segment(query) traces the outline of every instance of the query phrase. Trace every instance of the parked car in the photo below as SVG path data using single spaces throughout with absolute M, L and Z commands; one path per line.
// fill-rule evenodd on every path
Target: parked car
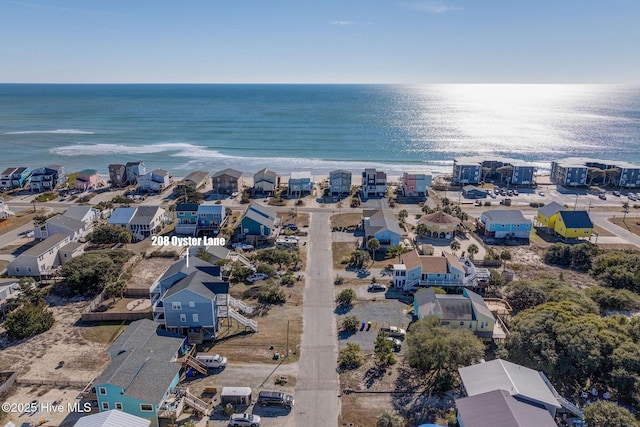
M 291 223 L 284 225 L 283 228 L 286 229 L 294 231 L 297 231 L 298 229 L 298 228 L 295 224 Z
M 232 248 L 236 249 L 240 249 L 248 251 L 255 249 L 253 245 L 251 245 L 243 243 L 234 243 L 233 245 L 232 243 Z
M 223 357 L 218 354 L 213 355 L 205 354 L 198 354 L 195 359 L 205 364 L 208 368 L 212 368 L 217 369 L 225 367 L 227 362 L 227 357 Z
M 386 292 L 387 288 L 383 285 L 378 283 L 371 283 L 368 288 L 368 291 L 371 292 Z
M 602 200 L 606 200 L 607 198 L 606 199 L 606 194 L 604 193 L 600 193 L 598 197 Z
M 268 278 L 268 275 L 267 275 L 263 273 L 256 273 L 249 276 L 248 276 L 246 280 L 251 283 L 253 283 L 259 280 L 263 280 Z
M 392 342 L 394 351 L 400 351 L 401 349 L 402 342 L 398 339 L 393 337 L 387 337 L 386 340 Z
M 544 191 L 541 191 L 538 193 L 539 195 L 544 197 L 545 195 Z
M 516 189 L 513 190 L 513 195 L 518 196 L 519 194 L 518 190 Z
M 619 191 L 615 190 L 612 193 L 613 196 L 619 197 L 621 195 Z
M 234 427 L 248 426 L 251 427 L 260 427 L 260 416 L 247 413 L 239 413 L 237 414 L 232 414 L 230 418 L 229 424 Z
M 279 406 L 283 407 L 288 410 L 292 408 L 294 404 L 294 400 L 293 396 L 281 392 L 275 391 L 261 391 L 258 396 L 256 403 L 261 405 L 262 407 L 271 406 Z
M 480 200 L 476 200 L 474 203 L 474 206 L 482 206 L 482 202 Z
M 406 331 L 403 329 L 399 328 L 395 326 L 391 326 L 387 327 L 384 327 L 380 328 L 380 331 L 385 333 L 391 337 L 404 338 L 406 335 Z
M 636 201 L 637 199 L 637 198 L 633 193 L 629 193 L 627 197 L 628 197 L 628 199 L 632 201 Z

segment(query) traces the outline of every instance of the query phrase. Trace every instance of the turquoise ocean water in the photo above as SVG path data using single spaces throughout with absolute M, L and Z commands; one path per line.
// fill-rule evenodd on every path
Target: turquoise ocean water
M 143 160 L 149 169 L 162 168 L 179 177 L 195 169 L 213 171 L 231 167 L 252 173 L 265 166 L 282 173 L 303 169 L 324 173 L 337 168 L 356 170 L 370 166 L 380 166 L 393 173 L 411 168 L 450 172 L 453 157 L 468 155 L 500 155 L 531 161 L 546 169 L 550 160 L 570 156 L 598 157 L 640 162 L 640 87 L 608 85 L 434 85 L 416 86 L 360 85 L 19 85 L 1 84 L 0 89 L 0 167 L 19 165 L 37 167 L 52 163 L 63 164 L 69 172 L 92 167 L 105 174 L 109 163 Z

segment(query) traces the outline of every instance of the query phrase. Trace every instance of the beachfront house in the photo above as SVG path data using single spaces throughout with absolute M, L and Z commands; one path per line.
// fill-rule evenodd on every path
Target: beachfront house
M 490 426 L 513 427 L 529 426 L 542 427 L 554 427 L 558 425 L 546 409 L 522 402 L 511 395 L 508 391 L 501 389 L 494 390 L 472 396 L 455 399 L 459 427 L 485 427 Z
M 466 329 L 471 331 L 480 338 L 492 338 L 494 333 L 495 318 L 481 296 L 465 288 L 462 295 L 450 294 L 435 294 L 434 290 L 430 287 L 414 293 L 414 314 L 417 319 L 421 319 L 432 316 L 439 318 L 441 325 L 456 329 Z
M 478 285 L 479 272 L 483 277 L 489 274 L 482 269 L 477 269 L 469 259 L 460 259 L 448 252 L 442 251 L 441 255 L 419 255 L 415 249 L 400 256 L 400 263 L 393 265 L 393 286 L 406 291 L 415 290 L 421 287 L 439 286 L 444 287 L 473 287 Z
M 71 242 L 70 236 L 66 234 L 58 233 L 51 236 L 22 253 L 7 265 L 7 274 L 10 276 L 29 276 L 34 277 L 51 276 L 56 268 L 62 264 L 59 254 L 60 249 Z
M 252 203 L 247 208 L 239 223 L 240 235 L 249 242 L 259 242 L 271 238 L 279 222 L 277 216 L 277 212 L 273 209 L 256 203 Z
M 426 198 L 428 189 L 431 185 L 432 181 L 432 175 L 430 174 L 418 171 L 412 171 L 408 172 L 404 172 L 401 180 L 402 184 L 402 196 Z
M 243 190 L 243 176 L 242 172 L 231 168 L 229 168 L 216 172 L 212 175 L 212 184 L 213 192 L 217 194 L 232 194 L 237 193 Z
M 98 185 L 99 180 L 99 176 L 98 172 L 94 169 L 85 169 L 79 172 L 78 172 L 74 181 L 74 188 L 79 190 L 84 191 L 91 189 L 95 189 Z
M 253 179 L 253 188 L 255 193 L 268 194 L 274 194 L 275 192 L 280 186 L 281 177 L 276 172 L 268 170 L 267 168 L 263 168 L 254 174 Z
M 481 189 L 473 185 L 467 185 L 462 188 L 462 196 L 468 199 L 482 199 L 487 197 L 487 191 Z
M 556 411 L 562 407 L 547 383 L 543 378 L 542 374 L 532 369 L 501 359 L 497 359 L 480 363 L 458 369 L 466 394 L 471 397 L 497 390 L 503 390 L 507 392 L 517 400 L 533 407 L 544 408 L 551 417 L 555 417 Z
M 169 174 L 166 170 L 160 169 L 156 169 L 152 171 L 143 175 L 137 177 L 137 181 L 141 190 L 145 191 L 156 192 L 160 193 L 170 186 L 171 182 L 171 178 Z
M 524 217 L 520 210 L 490 210 L 482 213 L 480 219 L 477 223 L 479 230 L 484 236 L 499 239 L 516 238 L 529 239 L 532 227 L 532 222 Z
M 587 212 L 583 210 L 573 211 L 567 211 L 563 210 L 558 212 L 553 228 L 558 235 L 565 239 L 589 239 L 593 233 L 594 226 Z
M 108 221 L 109 225 L 119 226 L 128 229 L 132 232 L 134 241 L 139 241 L 156 234 L 160 232 L 165 226 L 171 222 L 165 210 L 158 206 L 140 206 L 136 207 L 124 207 L 116 208 Z
M 509 178 L 509 183 L 513 185 L 532 185 L 535 181 L 535 175 L 537 171 L 537 166 L 527 162 L 516 160 L 510 160 L 505 164 L 512 167 L 512 169 Z
M 304 194 L 310 194 L 313 188 L 313 181 L 312 177 L 311 172 L 307 171 L 292 171 L 288 183 L 288 195 L 300 197 Z
M 362 227 L 364 231 L 364 237 L 363 246 L 366 247 L 368 240 L 375 237 L 380 243 L 381 247 L 385 247 L 394 246 L 400 244 L 402 233 L 398 224 L 398 220 L 392 210 L 388 208 L 383 207 L 376 209 L 363 210 Z
M 622 188 L 640 188 L 640 165 L 626 162 L 617 162 L 617 166 L 620 170 L 620 172 L 618 180 L 617 185 Z
M 65 184 L 66 180 L 65 170 L 63 166 L 57 165 L 51 165 L 39 168 L 32 171 L 29 187 L 32 192 L 41 192 L 52 191 Z
M 471 158 L 463 157 L 454 159 L 451 183 L 453 185 L 458 185 L 477 184 L 481 181 L 483 174 L 481 162 L 476 158 Z
M 423 235 L 429 238 L 450 240 L 455 238 L 456 232 L 458 227 L 461 222 L 459 219 L 442 211 L 437 211 L 433 213 L 423 216 L 418 220 L 418 224 L 424 224 L 427 232 Z
M 121 164 L 108 164 L 109 178 L 111 187 L 117 188 L 121 188 L 129 185 L 127 178 L 125 165 Z
M 12 188 L 11 185 L 11 181 L 12 173 L 18 168 L 14 167 L 9 167 L 4 170 L 0 176 L 0 187 L 4 190 L 6 190 Z
M 374 168 L 366 168 L 362 174 L 362 194 L 363 198 L 380 197 L 384 197 L 387 190 L 387 177 L 386 173 L 382 171 L 378 171 Z
M 224 223 L 226 218 L 226 208 L 222 205 L 199 205 L 197 211 L 197 229 L 196 234 L 209 236 L 215 234 L 217 234 Z
M 555 225 L 555 222 L 558 216 L 559 212 L 565 210 L 565 207 L 556 202 L 551 202 L 546 205 L 540 208 L 537 212 L 535 221 L 537 226 L 546 228 L 547 229 L 553 229 Z
M 342 169 L 332 171 L 329 173 L 329 191 L 332 196 L 344 196 L 349 195 L 351 191 L 352 181 L 352 172 Z
M 125 166 L 126 173 L 127 185 L 133 185 L 137 183 L 138 177 L 146 174 L 146 165 L 141 161 L 135 161 L 133 162 L 127 162 Z
M 3 171 L 0 175 L 0 188 L 6 189 L 21 188 L 29 183 L 29 179 L 31 175 L 31 169 L 27 167 L 9 167 Z
M 147 319 L 143 319 L 131 323 L 109 348 L 110 363 L 93 382 L 98 408 L 102 412 L 116 409 L 135 416 L 149 420 L 151 426 L 156 427 L 160 425 L 159 416 L 160 410 L 170 404 L 174 391 L 179 383 L 182 366 L 177 359 L 187 351 L 185 337 L 158 328 L 157 323 Z
M 588 167 L 585 165 L 583 160 L 570 158 L 571 159 L 557 160 L 551 161 L 550 181 L 555 184 L 566 186 L 583 186 L 587 185 Z
M 199 205 L 196 203 L 180 203 L 176 205 L 176 211 L 175 233 L 181 235 L 195 235 L 198 222 L 198 211 Z
M 203 190 L 210 184 L 211 180 L 209 173 L 202 171 L 195 171 L 192 172 L 179 182 L 175 191 L 178 195 L 184 194 L 180 192 L 180 187 L 188 187 L 194 190 L 198 191 Z

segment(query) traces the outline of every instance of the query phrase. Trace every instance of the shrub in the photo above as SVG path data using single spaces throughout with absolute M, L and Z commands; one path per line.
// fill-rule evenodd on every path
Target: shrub
M 259 273 L 265 274 L 270 277 L 274 276 L 276 272 L 276 268 L 272 265 L 264 263 L 260 263 L 262 264 L 258 264 L 256 268 L 256 272 Z
M 361 353 L 360 347 L 356 344 L 352 343 L 347 343 L 347 347 L 340 351 L 339 360 L 338 359 L 340 369 L 355 369 L 361 366 L 364 362 L 364 358 Z
M 334 281 L 334 285 L 340 285 L 344 283 L 344 278 L 342 276 L 338 275 L 336 275 L 336 277 Z
M 269 284 L 262 287 L 258 294 L 258 301 L 264 304 L 282 304 L 286 302 L 286 296 L 284 291 L 274 284 Z
M 292 272 L 288 272 L 284 275 L 283 275 L 280 281 L 280 284 L 284 286 L 292 286 L 294 285 L 296 281 L 296 277 L 294 276 Z
M 44 193 L 37 196 L 35 200 L 38 202 L 45 202 L 57 199 L 58 197 L 59 196 L 55 193 L 46 192 L 48 193 Z
M 354 290 L 350 288 L 349 288 L 342 290 L 337 297 L 337 301 L 339 305 L 350 306 L 352 305 L 354 298 L 355 300 L 356 295 Z
M 529 203 L 530 207 L 535 208 L 539 208 L 544 206 L 545 204 L 542 202 L 533 202 Z
M 44 303 L 36 305 L 25 305 L 16 309 L 7 315 L 4 325 L 9 337 L 13 339 L 20 339 L 30 337 L 39 334 L 48 330 L 52 327 L 55 321 L 53 314 L 45 308 Z
M 109 225 L 105 225 L 94 228 L 96 229 L 86 237 L 90 242 L 98 244 L 114 244 L 119 243 L 124 244 L 131 243 L 132 239 L 132 235 L 131 231 L 118 226 Z
M 342 330 L 346 331 L 347 332 L 355 332 L 357 331 L 360 324 L 360 321 L 358 317 L 354 315 L 350 315 L 345 318 L 342 323 Z

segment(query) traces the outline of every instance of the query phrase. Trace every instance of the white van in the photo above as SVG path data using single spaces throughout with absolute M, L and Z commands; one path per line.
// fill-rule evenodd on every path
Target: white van
M 207 354 L 196 354 L 196 359 L 204 364 L 209 368 L 224 368 L 227 362 L 227 358 L 223 357 L 218 354 L 213 355 Z

